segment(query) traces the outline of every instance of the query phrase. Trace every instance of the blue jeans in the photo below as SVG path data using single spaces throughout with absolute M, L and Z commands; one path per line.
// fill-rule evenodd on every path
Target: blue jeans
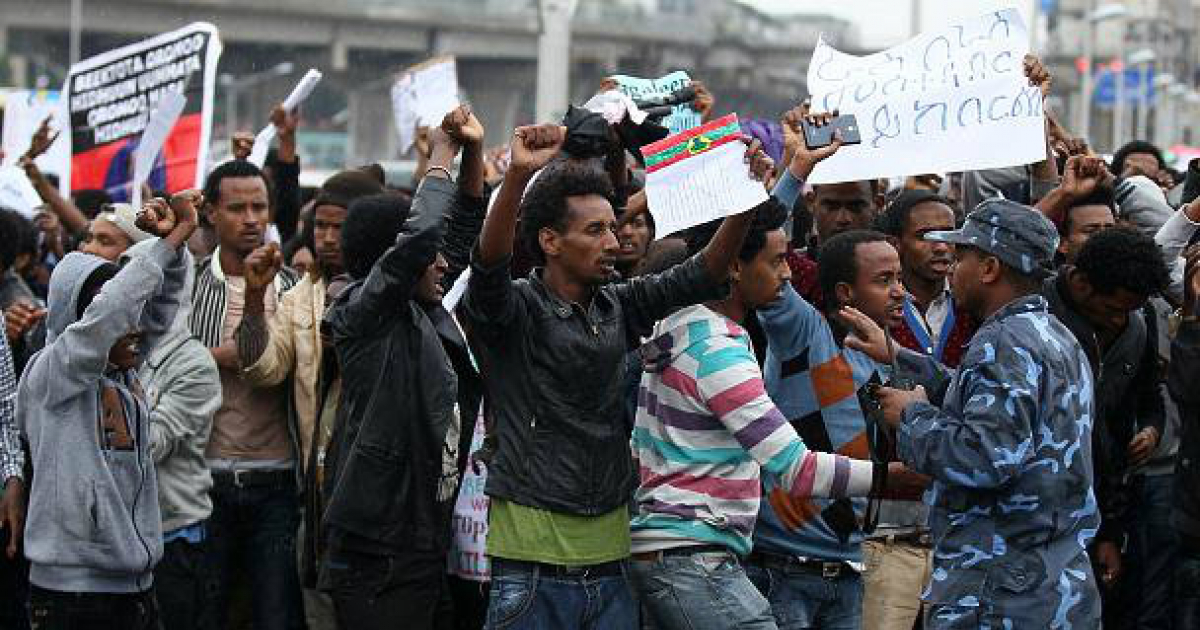
M 296 536 L 300 514 L 294 479 L 289 471 L 272 483 L 235 485 L 227 476 L 214 473 L 214 485 L 212 490 L 213 510 L 208 522 L 209 541 L 212 558 L 210 566 L 218 581 L 214 599 L 218 627 L 227 627 L 231 584 L 240 576 L 247 577 L 251 594 L 253 627 L 257 630 L 302 630 L 305 626 L 296 555 Z
M 653 630 L 722 630 L 731 629 L 778 630 L 768 602 L 749 580 L 737 557 L 729 552 L 714 551 L 681 555 L 667 555 L 651 561 L 633 560 L 632 565 L 632 580 L 646 616 L 643 627 Z
M 1125 602 L 1134 609 L 1130 620 L 1138 630 L 1170 630 L 1173 605 L 1173 574 L 1178 545 L 1171 521 L 1174 476 L 1168 475 L 1134 477 L 1132 488 L 1136 501 L 1129 526 L 1130 542 L 1128 557 L 1131 570 L 1124 579 L 1135 580 L 1132 600 Z
M 638 609 L 629 584 L 626 564 L 622 563 L 619 575 L 591 576 L 586 569 L 556 571 L 547 565 L 492 558 L 492 574 L 486 628 L 490 630 L 512 629 L 527 630 L 626 630 L 637 628 Z
M 803 630 L 814 628 L 825 630 L 858 630 L 861 626 L 863 587 L 862 576 L 847 568 L 836 578 L 827 578 L 808 569 L 798 567 L 785 570 L 748 564 L 745 573 L 768 601 L 780 630 Z
M 1180 630 L 1188 630 L 1194 628 L 1200 628 L 1200 548 L 1194 549 L 1182 546 L 1176 560 L 1174 581 L 1175 601 L 1174 627 Z

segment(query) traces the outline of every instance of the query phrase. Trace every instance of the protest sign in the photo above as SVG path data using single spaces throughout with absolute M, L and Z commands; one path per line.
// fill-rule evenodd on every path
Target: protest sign
M 826 183 L 883 177 L 997 168 L 1036 162 L 1045 158 L 1043 100 L 1038 87 L 1030 86 L 1023 73 L 1023 57 L 1029 50 L 1029 33 L 1018 11 L 1006 9 L 921 35 L 885 51 L 865 56 L 854 56 L 837 51 L 822 39 L 816 47 L 808 71 L 808 87 L 815 111 L 834 111 L 857 116 L 863 144 L 843 147 L 834 156 L 819 163 L 808 182 Z
M 309 97 L 323 76 L 321 72 L 315 69 L 309 69 L 306 73 L 285 99 L 281 105 L 290 115 L 305 100 Z M 271 145 L 277 132 L 274 124 L 268 123 L 256 136 L 251 153 L 248 160 L 260 168 L 264 165 Z
M 35 209 L 42 204 L 42 200 L 36 191 L 23 170 L 16 166 L 2 166 L 0 170 L 0 207 L 8 208 L 16 211 L 28 219 L 33 219 L 35 215 Z
M 180 92 L 187 98 L 182 113 L 168 134 L 148 178 L 150 187 L 173 192 L 202 185 L 206 172 L 216 74 L 221 45 L 216 27 L 206 23 L 194 23 L 186 27 L 92 57 L 71 67 L 64 90 L 69 115 L 71 158 L 69 179 L 71 190 L 104 189 L 117 201 L 130 201 L 134 167 L 132 157 L 154 110 L 163 94 L 169 91 Z
M 180 92 L 168 91 L 163 93 L 151 115 L 134 153 L 134 174 L 131 186 L 132 205 L 136 208 L 141 208 L 141 187 L 146 181 L 167 137 L 186 105 L 186 97 Z
M 444 116 L 459 105 L 456 63 L 454 57 L 437 57 L 411 67 L 401 74 L 391 89 L 393 112 L 400 141 L 400 152 L 407 152 L 413 143 L 417 126 L 432 126 L 440 124 Z
M 655 223 L 656 239 L 702 223 L 747 210 L 767 200 L 768 196 L 762 183 L 752 178 L 744 161 L 746 146 L 740 141 L 741 133 L 736 114 L 730 114 L 699 127 L 641 147 L 646 163 L 646 191 L 648 206 Z
M 4 109 L 2 140 L 0 144 L 5 155 L 3 165 L 7 166 L 14 165 L 28 149 L 33 135 L 44 120 L 49 116 L 52 135 L 67 128 L 66 110 L 57 90 L 0 89 L 0 104 Z M 69 169 L 70 153 L 69 139 L 64 132 L 35 162 L 43 173 L 65 176 Z
M 453 537 L 451 552 L 448 556 L 449 573 L 467 580 L 485 582 L 490 579 L 490 563 L 485 551 L 488 528 L 489 497 L 485 493 L 487 469 L 481 467 L 477 473 L 472 465 L 468 465 L 462 480 L 452 519 Z M 481 448 L 485 436 L 484 417 L 482 411 L 477 418 L 470 448 L 472 456 Z
M 692 80 L 685 71 L 675 71 L 657 79 L 646 79 L 624 75 L 616 75 L 611 78 L 619 84 L 617 89 L 635 101 L 642 101 L 646 99 L 667 97 L 675 91 L 688 86 Z M 663 119 L 662 123 L 673 135 L 701 125 L 701 115 L 691 107 L 690 103 L 673 106 L 671 114 Z

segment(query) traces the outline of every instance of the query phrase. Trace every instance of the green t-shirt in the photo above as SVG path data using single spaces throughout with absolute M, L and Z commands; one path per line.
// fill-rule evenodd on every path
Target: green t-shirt
M 605 515 L 588 517 L 557 513 L 521 505 L 493 497 L 490 503 L 489 529 L 487 541 L 487 554 L 494 557 L 564 566 L 579 566 L 599 564 L 626 558 L 630 555 L 629 511 L 625 505 Z

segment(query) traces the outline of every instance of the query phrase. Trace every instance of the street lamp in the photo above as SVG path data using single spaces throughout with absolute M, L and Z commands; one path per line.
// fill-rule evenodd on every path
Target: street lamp
M 1085 61 L 1081 83 L 1079 127 L 1083 136 L 1089 138 L 1091 116 L 1093 84 L 1093 60 L 1096 41 L 1097 24 L 1108 20 L 1123 18 L 1129 11 L 1123 4 L 1110 3 L 1095 8 L 1086 16 L 1087 24 L 1087 32 L 1084 43 L 1084 57 Z M 1091 0 L 1093 7 L 1096 0 Z
M 226 110 L 226 123 L 230 136 L 237 128 L 237 101 L 241 91 L 272 79 L 289 75 L 294 71 L 294 64 L 290 62 L 282 62 L 272 67 L 262 71 L 236 77 L 227 73 L 219 74 L 218 81 L 225 90 Z

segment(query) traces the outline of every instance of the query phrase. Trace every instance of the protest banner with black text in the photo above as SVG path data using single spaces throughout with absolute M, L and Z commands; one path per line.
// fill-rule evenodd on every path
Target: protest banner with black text
M 809 179 L 810 183 L 827 183 L 884 177 L 999 168 L 1036 162 L 1045 158 L 1043 99 L 1038 87 L 1030 86 L 1023 72 L 1023 57 L 1029 50 L 1029 31 L 1016 9 L 1006 9 L 921 35 L 882 52 L 864 56 L 845 55 L 821 39 L 811 58 L 807 79 L 814 111 L 856 115 L 863 143 L 845 147 L 818 165 Z
M 70 124 L 71 161 L 69 178 L 71 190 L 104 189 L 116 200 L 130 200 L 134 169 L 133 159 L 138 143 L 161 96 L 168 91 L 182 92 L 186 98 L 183 110 L 168 134 L 146 182 L 153 188 L 173 192 L 202 185 L 207 169 L 206 160 L 210 138 L 217 63 L 222 49 L 217 28 L 209 23 L 194 23 L 186 27 L 92 57 L 71 67 L 63 93 L 67 101 Z

